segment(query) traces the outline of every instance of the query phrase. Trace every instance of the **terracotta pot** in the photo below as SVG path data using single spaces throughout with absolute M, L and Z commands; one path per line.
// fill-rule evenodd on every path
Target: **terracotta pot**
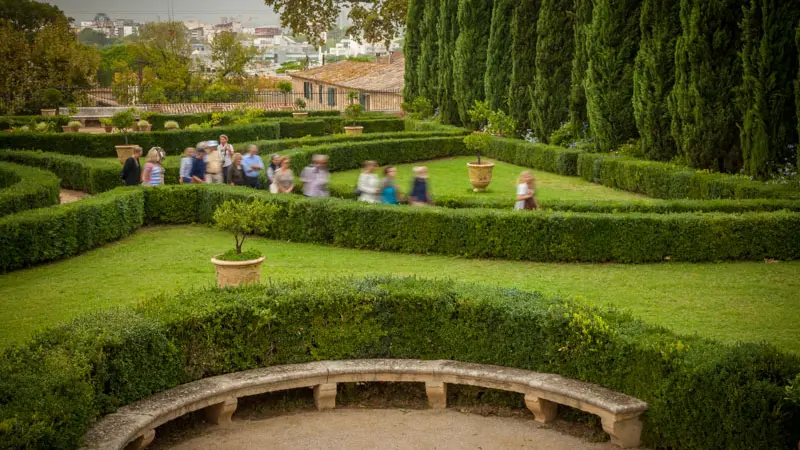
M 114 126 L 112 125 L 104 125 L 105 132 L 108 133 L 112 133 L 114 128 Z
M 224 261 L 220 260 L 215 257 L 210 260 L 215 266 L 218 287 L 235 286 L 243 284 L 256 284 L 260 283 L 261 273 L 261 266 L 266 257 L 261 257 L 255 260 L 241 261 Z
M 151 131 L 152 125 L 148 125 L 150 126 L 144 126 L 146 127 L 139 126 L 138 129 L 139 132 L 147 132 Z
M 124 165 L 125 161 L 133 155 L 133 150 L 139 146 L 132 144 L 130 145 L 119 145 L 115 146 L 119 162 Z
M 295 108 L 292 106 L 284 105 L 286 106 L 281 106 L 278 108 L 282 111 L 291 111 Z
M 73 130 L 68 126 L 62 126 L 62 131 L 66 133 L 70 132 Z
M 223 112 L 224 110 L 225 109 L 221 106 L 214 105 L 209 107 L 210 112 Z
M 363 132 L 363 126 L 344 126 L 344 131 L 346 135 L 361 135 Z
M 467 163 L 469 173 L 470 183 L 472 184 L 474 192 L 485 191 L 492 179 L 492 170 L 495 165 L 494 163 L 482 162 L 480 163 L 474 162 L 472 163 Z
M 294 118 L 307 118 L 309 114 L 307 113 L 309 112 L 294 112 L 293 115 Z
M 42 116 L 56 116 L 57 114 L 57 109 L 41 109 L 40 111 Z

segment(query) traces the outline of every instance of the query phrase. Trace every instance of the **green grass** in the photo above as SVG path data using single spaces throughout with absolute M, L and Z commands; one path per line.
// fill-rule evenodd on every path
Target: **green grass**
M 456 157 L 424 162 L 419 162 L 397 166 L 398 170 L 398 186 L 405 192 L 410 188 L 412 177 L 412 167 L 426 165 L 429 169 L 430 188 L 433 196 L 462 197 L 476 197 L 498 199 L 514 199 L 516 192 L 517 178 L 523 170 L 530 170 L 523 167 L 488 159 L 483 159 L 495 163 L 492 182 L 486 192 L 474 193 L 469 182 L 467 163 L 474 161 L 475 157 Z M 614 189 L 591 183 L 579 177 L 570 177 L 534 170 L 537 189 L 537 199 L 546 201 L 551 200 L 639 200 L 648 199 L 652 201 L 658 201 L 642 195 Z M 356 186 L 359 170 L 332 173 L 331 184 Z
M 592 304 L 619 307 L 650 323 L 662 325 L 682 333 L 694 333 L 726 341 L 769 341 L 784 350 L 800 353 L 800 262 L 699 264 L 675 263 L 643 265 L 593 264 L 553 264 L 398 254 L 289 243 L 254 238 L 247 241 L 244 248 L 261 251 L 265 256 L 263 278 L 286 279 L 378 275 L 416 276 L 431 278 L 445 278 L 539 291 L 572 297 L 580 296 Z M 132 304 L 153 295 L 214 285 L 215 276 L 210 257 L 232 247 L 233 239 L 227 234 L 199 226 L 144 228 L 130 238 L 70 259 L 0 276 L 0 347 L 24 339 L 40 328 L 62 322 L 89 311 Z

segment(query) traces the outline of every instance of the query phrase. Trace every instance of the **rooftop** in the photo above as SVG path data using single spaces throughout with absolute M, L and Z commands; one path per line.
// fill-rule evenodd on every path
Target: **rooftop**
M 343 61 L 314 68 L 305 71 L 289 72 L 291 77 L 314 81 L 356 90 L 375 91 L 402 90 L 404 83 L 405 60 L 402 53 L 395 53 L 391 59 L 391 63 L 381 62 L 367 62 Z

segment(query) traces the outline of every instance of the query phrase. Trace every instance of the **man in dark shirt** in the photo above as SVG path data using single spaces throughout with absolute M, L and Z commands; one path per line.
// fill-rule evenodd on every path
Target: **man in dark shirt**
M 126 187 L 127 186 L 136 186 L 141 184 L 141 167 L 139 162 L 142 152 L 142 147 L 136 147 L 133 151 L 132 156 L 128 158 L 125 162 L 121 173 L 121 177 Z
M 192 165 L 191 175 L 191 179 L 193 184 L 205 184 L 205 176 L 206 164 L 204 160 L 205 150 L 199 147 L 196 152 L 195 158 Z

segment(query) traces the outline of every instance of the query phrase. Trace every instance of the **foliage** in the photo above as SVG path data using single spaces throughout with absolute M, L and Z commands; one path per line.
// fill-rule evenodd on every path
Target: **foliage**
M 50 172 L 36 168 L 22 166 L 10 163 L 0 162 L 0 217 L 22 211 L 60 204 L 59 196 L 60 188 L 58 177 Z
M 227 201 L 214 211 L 213 219 L 216 228 L 222 231 L 230 232 L 234 235 L 235 243 L 235 250 L 237 254 L 241 254 L 243 245 L 247 236 L 253 234 L 257 231 L 263 232 L 270 229 L 274 223 L 277 207 L 262 201 L 243 202 L 231 201 Z
M 231 75 L 238 76 L 246 76 L 245 68 L 256 54 L 257 50 L 253 47 L 246 47 L 241 43 L 233 32 L 226 31 L 214 35 L 214 39 L 211 45 L 211 57 L 217 69 L 217 75 L 221 78 L 225 78 Z
M 7 161 L 43 169 L 53 173 L 61 180 L 61 186 L 68 189 L 72 189 L 94 194 L 110 190 L 121 185 L 120 172 L 120 164 L 116 161 L 108 161 L 89 158 L 36 151 L 18 150 L 2 150 L 0 154 L 0 160 Z
M 298 109 L 303 110 L 305 110 L 307 106 L 307 105 L 306 101 L 302 98 L 297 98 L 295 101 L 295 105 Z
M 291 93 L 293 89 L 293 84 L 289 81 L 281 81 L 277 83 L 276 84 L 276 88 L 285 94 Z
M 359 103 L 352 103 L 345 108 L 344 113 L 346 120 L 354 126 L 365 111 L 363 106 Z
M 63 12 L 56 6 L 43 2 L 28 0 L 0 0 L 0 17 L 6 22 L 14 28 L 25 32 L 32 37 L 39 30 L 43 27 L 54 24 L 60 21 L 67 20 Z
M 420 29 L 421 39 L 419 60 L 417 63 L 417 80 L 419 96 L 432 100 L 433 102 L 437 101 L 437 96 L 439 87 L 438 68 L 439 57 L 438 54 L 439 47 L 438 22 L 440 19 L 440 6 L 438 0 L 425 1 L 424 9 Z
M 62 126 L 66 126 L 70 120 L 70 116 L 46 116 L 36 115 L 34 116 L 0 116 L 0 130 L 7 130 L 17 126 L 27 125 L 27 126 L 35 128 L 39 123 L 46 123 L 50 131 L 60 131 Z
M 438 76 L 438 89 L 436 103 L 438 107 L 438 115 L 441 123 L 452 125 L 460 125 L 460 121 L 457 104 L 454 98 L 454 60 L 455 46 L 459 30 L 457 19 L 458 0 L 440 0 L 440 7 L 438 27 L 439 47 L 437 51 L 439 59 L 438 64 L 439 71 Z
M 136 123 L 139 128 L 140 129 L 149 127 L 152 125 L 146 120 L 142 119 L 136 122 Z M 166 125 L 165 123 L 165 127 L 166 129 Z
M 486 18 L 491 17 L 493 2 L 480 0 L 459 0 L 458 16 L 459 32 L 455 47 L 454 62 L 454 97 L 456 101 L 461 121 L 465 124 L 471 125 L 468 111 L 475 101 L 481 101 L 485 100 L 484 79 L 486 68 L 487 53 L 491 22 Z
M 175 121 L 168 121 L 164 122 L 164 128 L 167 130 L 176 130 L 180 129 L 180 125 Z
M 404 88 L 403 97 L 407 99 L 410 98 L 415 98 L 421 94 L 420 83 L 418 72 L 420 61 L 422 43 L 425 38 L 422 27 L 426 1 L 420 0 L 409 0 L 408 5 L 408 15 L 406 21 L 406 33 L 404 41 L 405 70 L 404 75 Z
M 651 160 L 670 161 L 677 153 L 677 148 L 671 133 L 671 117 L 668 105 L 668 99 L 674 84 L 674 73 L 675 43 L 681 31 L 679 15 L 681 3 L 671 0 L 643 0 L 640 24 L 641 39 L 639 51 L 635 60 L 633 80 L 633 102 L 634 114 L 644 156 Z
M 67 126 L 71 129 L 75 131 L 76 131 L 82 127 L 82 126 L 81 122 L 77 121 L 70 121 Z
M 34 128 L 36 132 L 41 132 L 41 133 L 54 131 L 51 126 L 51 122 L 40 122 L 36 124 L 35 128 Z
M 589 58 L 586 85 L 587 110 L 592 133 L 600 150 L 606 152 L 612 151 L 627 140 L 636 136 L 636 130 L 632 103 L 634 62 L 638 48 L 640 33 L 639 23 L 641 0 L 597 0 L 594 5 L 592 23 L 588 28 L 587 47 Z
M 512 136 L 516 129 L 516 124 L 513 118 L 501 110 L 493 110 L 489 108 L 488 101 L 476 101 L 472 107 L 468 112 L 471 121 L 477 124 L 488 133 L 492 135 L 505 136 Z
M 509 86 L 512 69 L 512 46 L 511 21 L 517 2 L 513 0 L 495 0 L 493 6 L 487 54 L 486 71 L 484 79 L 486 99 L 490 108 L 495 110 L 500 109 L 509 112 L 508 100 Z
M 515 8 L 511 21 L 511 72 L 508 93 L 509 112 L 516 122 L 520 131 L 530 130 L 529 113 L 531 106 L 531 97 L 529 93 L 532 88 L 535 75 L 536 49 L 538 36 L 537 25 L 541 4 L 541 0 L 530 0 L 519 2 Z
M 543 0 L 537 25 L 537 38 L 535 70 L 533 89 L 529 90 L 531 108 L 529 116 L 529 122 L 534 133 L 540 139 L 546 141 L 549 137 L 569 116 L 569 102 L 571 67 L 573 58 L 572 0 Z
M 589 60 L 587 39 L 592 18 L 593 0 L 575 0 L 573 25 L 574 37 L 574 56 L 571 75 L 571 90 L 569 99 L 570 123 L 573 129 L 580 129 L 589 122 L 588 117 L 586 101 L 585 83 Z
M 223 261 L 249 261 L 258 259 L 263 255 L 259 252 L 255 250 L 247 250 L 237 254 L 236 249 L 231 249 L 220 255 L 216 256 L 216 259 Z
M 78 33 L 78 40 L 85 45 L 89 45 L 101 48 L 113 45 L 114 39 L 109 38 L 103 33 L 95 30 L 91 28 L 85 28 Z
M 52 88 L 48 88 L 44 90 L 42 95 L 43 101 L 42 105 L 47 109 L 56 109 L 60 106 L 63 101 L 64 96 L 58 89 Z
M 739 54 L 741 35 L 739 25 L 745 0 L 682 0 L 680 15 L 682 32 L 676 43 L 675 66 L 675 84 L 669 103 L 672 120 L 672 130 L 679 152 L 693 168 L 738 171 L 741 157 L 739 131 L 736 123 L 738 114 L 735 102 L 731 101 L 732 95 L 742 83 L 742 64 Z
M 794 44 L 793 30 L 800 15 L 800 8 L 793 4 L 774 0 L 762 1 L 751 0 L 744 10 L 744 16 L 741 23 L 743 47 L 741 54 L 743 66 L 743 83 L 741 91 L 741 98 L 744 117 L 740 135 L 745 172 L 751 176 L 763 180 L 768 178 L 784 160 L 793 155 L 792 148 L 798 142 L 796 130 L 797 120 L 793 103 L 793 84 L 796 76 L 795 69 L 798 65 L 798 51 Z
M 491 141 L 491 137 L 489 134 L 482 132 L 475 132 L 466 136 L 463 141 L 467 149 L 477 155 L 477 161 L 480 165 L 481 154 L 485 152 L 489 147 Z
M 276 71 L 277 74 L 284 74 L 288 71 L 307 70 L 307 61 L 303 60 L 301 61 L 291 61 L 283 63 Z
M 413 119 L 418 120 L 426 120 L 432 117 L 434 113 L 434 107 L 430 100 L 421 96 L 417 96 L 411 103 L 403 102 L 400 107 Z
M 133 126 L 135 122 L 135 117 L 136 111 L 134 108 L 130 108 L 124 111 L 120 111 L 114 114 L 111 118 L 111 124 L 115 126 L 124 136 L 125 140 L 125 144 L 128 144 L 128 132 Z

